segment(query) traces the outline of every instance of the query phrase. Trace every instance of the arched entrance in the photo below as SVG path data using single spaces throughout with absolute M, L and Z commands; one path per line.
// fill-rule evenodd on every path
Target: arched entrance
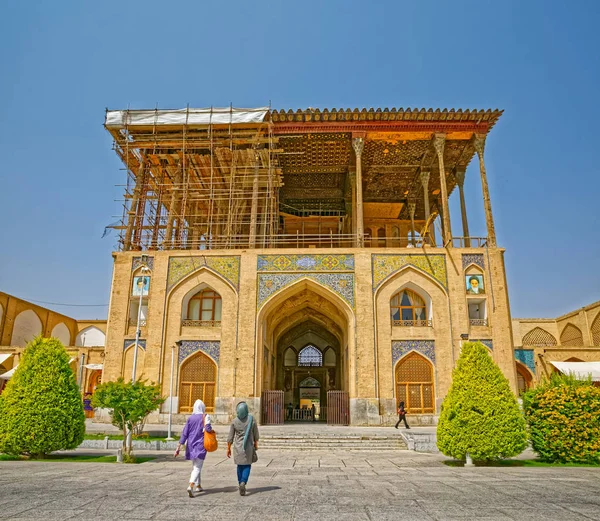
M 434 396 L 434 376 L 432 364 L 423 356 L 413 351 L 401 359 L 397 364 L 395 373 L 396 385 L 396 400 L 398 405 L 403 400 L 407 412 L 414 414 L 435 413 Z
M 214 413 L 216 391 L 217 369 L 215 364 L 208 356 L 201 352 L 197 352 L 184 361 L 181 367 L 180 373 L 179 394 L 179 413 L 191 413 L 193 410 L 193 404 L 197 399 L 201 399 L 206 406 L 206 413 Z
M 309 280 L 303 280 L 295 284 L 269 302 L 259 313 L 258 338 L 262 340 L 262 349 L 256 350 L 262 355 L 256 365 L 260 370 L 260 392 L 268 390 L 282 390 L 286 421 L 325 421 L 327 417 L 327 392 L 332 391 L 351 391 L 349 351 L 353 348 L 351 310 L 328 290 Z
M 517 382 L 517 386 L 519 395 L 525 392 L 531 387 L 532 383 L 532 376 L 528 369 L 522 364 L 516 361 Z

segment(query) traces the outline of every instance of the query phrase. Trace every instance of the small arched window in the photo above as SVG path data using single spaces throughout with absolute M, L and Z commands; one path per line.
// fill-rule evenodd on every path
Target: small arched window
M 218 293 L 211 289 L 203 289 L 192 297 L 190 299 L 188 303 L 188 312 L 187 316 L 188 320 L 208 322 L 220 322 L 222 313 L 222 302 L 221 297 Z
M 429 325 L 427 313 L 427 307 L 424 299 L 413 290 L 405 289 L 393 296 L 391 300 L 391 316 L 394 326 L 425 326 Z
M 291 347 L 290 347 L 285 351 L 284 356 L 284 366 L 288 366 L 291 367 L 296 366 L 296 354 L 295 350 Z
M 308 345 L 299 352 L 298 357 L 298 366 L 302 366 L 319 367 L 323 365 L 323 356 L 320 350 L 314 346 Z

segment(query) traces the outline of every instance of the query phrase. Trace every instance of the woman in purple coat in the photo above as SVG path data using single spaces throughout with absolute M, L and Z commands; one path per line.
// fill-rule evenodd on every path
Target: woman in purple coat
M 200 476 L 203 464 L 207 453 L 204 447 L 204 431 L 212 432 L 211 421 L 209 416 L 205 413 L 206 407 L 202 400 L 195 400 L 192 414 L 187 421 L 182 432 L 174 457 L 178 456 L 182 445 L 186 444 L 186 449 L 185 456 L 186 460 L 192 460 L 193 466 L 187 491 L 190 498 L 194 497 L 194 491 L 202 492 Z

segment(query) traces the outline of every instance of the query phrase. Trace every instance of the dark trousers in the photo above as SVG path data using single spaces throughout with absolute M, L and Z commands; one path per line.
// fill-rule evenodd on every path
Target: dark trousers
M 395 426 L 395 428 L 398 428 L 399 424 L 403 421 L 404 421 L 404 424 L 407 429 L 410 428 L 407 422 L 406 418 L 406 414 L 401 414 L 403 415 L 399 415 L 399 419 Z
M 249 478 L 251 467 L 251 465 L 237 465 L 237 469 L 238 483 L 247 483 Z

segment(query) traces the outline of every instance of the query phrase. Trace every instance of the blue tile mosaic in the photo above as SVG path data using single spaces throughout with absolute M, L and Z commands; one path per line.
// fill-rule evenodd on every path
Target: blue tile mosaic
M 308 271 L 333 272 L 346 271 L 354 271 L 354 255 L 350 254 L 283 254 L 279 255 L 259 255 L 257 262 L 257 271 L 264 271 L 287 272 Z
M 469 339 L 469 341 L 474 342 L 480 342 L 491 350 L 493 350 L 493 341 L 490 339 Z
M 462 265 L 463 271 L 467 269 L 472 264 L 479 266 L 483 270 L 485 270 L 484 254 L 462 254 Z
M 220 350 L 220 341 L 184 341 L 186 340 L 180 342 L 178 360 L 179 365 L 189 356 L 195 352 L 202 351 L 212 358 L 215 363 L 219 364 Z
M 132 260 L 132 271 L 134 271 L 139 267 L 142 265 L 141 259 L 141 255 L 137 257 L 133 257 Z M 149 255 L 147 261 L 146 265 L 152 270 L 153 270 L 154 264 L 154 257 Z
M 445 255 L 437 254 L 408 254 L 404 255 L 388 254 L 372 254 L 372 261 L 373 293 L 389 278 L 407 266 L 411 266 L 430 275 L 447 288 L 447 279 L 446 260 Z
M 432 340 L 400 340 L 396 341 L 392 341 L 392 360 L 394 367 L 398 360 L 411 351 L 415 351 L 423 355 L 431 361 L 435 365 L 436 358 L 435 355 L 435 342 Z
M 302 279 L 311 279 L 324 286 L 328 287 L 337 294 L 354 309 L 355 305 L 354 284 L 354 274 L 350 273 L 276 273 L 264 274 L 260 273 L 258 277 L 257 307 L 259 307 L 272 296 L 284 288 Z
M 534 350 L 526 349 L 515 349 L 514 351 L 515 355 L 515 359 L 519 361 L 525 365 L 535 374 Z
M 125 350 L 131 346 L 135 344 L 135 339 L 127 339 L 125 340 L 124 341 L 123 350 Z M 146 340 L 139 339 L 138 346 L 144 350 L 146 350 Z

